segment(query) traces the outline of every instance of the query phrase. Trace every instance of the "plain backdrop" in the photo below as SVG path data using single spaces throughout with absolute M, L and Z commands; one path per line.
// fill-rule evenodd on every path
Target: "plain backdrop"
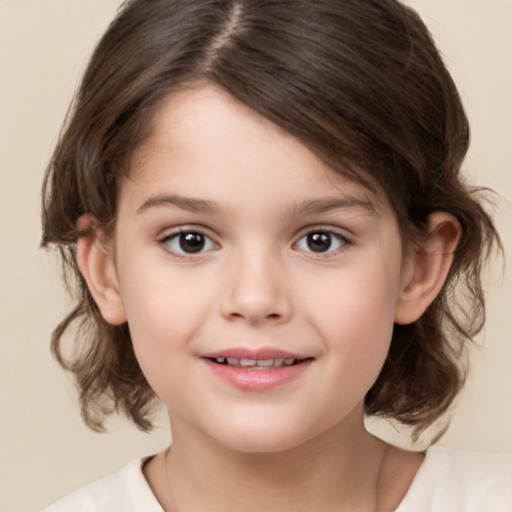
M 92 47 L 114 14 L 120 0 L 0 0 L 0 421 L 0 512 L 36 511 L 72 489 L 115 470 L 133 458 L 158 451 L 170 440 L 164 412 L 159 415 L 154 433 L 145 435 L 118 418 L 109 422 L 109 434 L 98 434 L 88 431 L 81 421 L 71 381 L 49 355 L 50 332 L 70 305 L 61 285 L 55 256 L 38 250 L 40 235 L 40 188 L 44 169 L 56 141 L 67 107 Z M 469 182 L 488 185 L 501 195 L 495 215 L 509 258 L 512 253 L 512 30 L 512 0 L 409 0 L 410 4 L 418 9 L 434 35 L 460 88 L 472 124 L 473 144 L 464 168 Z M 455 409 L 451 427 L 440 443 L 462 449 L 512 452 L 512 342 L 512 285 L 511 266 L 503 275 L 501 262 L 493 263 L 488 283 L 488 324 L 479 339 L 479 348 L 473 351 L 471 378 Z M 399 432 L 387 426 L 385 434 L 399 440 Z

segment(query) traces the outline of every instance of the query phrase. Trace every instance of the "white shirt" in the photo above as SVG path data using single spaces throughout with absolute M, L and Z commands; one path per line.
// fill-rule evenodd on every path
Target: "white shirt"
M 434 446 L 427 450 L 425 460 L 417 473 L 407 494 L 395 512 L 512 512 L 512 454 L 490 454 L 456 451 Z M 143 459 L 139 459 L 127 465 L 119 472 L 76 490 L 49 507 L 45 508 L 42 512 L 164 512 L 151 490 L 142 472 Z

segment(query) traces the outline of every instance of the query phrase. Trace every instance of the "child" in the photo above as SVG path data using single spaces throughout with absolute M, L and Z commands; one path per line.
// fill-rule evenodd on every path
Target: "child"
M 363 426 L 364 414 L 394 419 L 421 433 L 445 412 L 464 383 L 464 369 L 459 363 L 471 338 L 481 329 L 485 309 L 479 271 L 493 244 L 500 242 L 492 222 L 458 174 L 469 143 L 468 124 L 455 87 L 423 23 L 413 11 L 394 0 L 154 0 L 128 0 L 97 47 L 90 62 L 65 129 L 49 167 L 44 186 L 44 246 L 57 245 L 69 273 L 79 280 L 79 297 L 75 308 L 55 330 L 52 347 L 59 362 L 76 376 L 85 423 L 99 431 L 108 413 L 123 412 L 142 430 L 151 430 L 150 412 L 157 396 L 168 406 L 173 445 L 160 454 L 131 463 L 119 473 L 78 490 L 46 510 L 51 511 L 330 511 L 495 511 L 512 509 L 512 456 L 463 454 L 431 446 L 425 453 L 403 451 L 370 435 Z M 71 330 L 77 339 L 75 355 L 63 356 L 63 336 Z

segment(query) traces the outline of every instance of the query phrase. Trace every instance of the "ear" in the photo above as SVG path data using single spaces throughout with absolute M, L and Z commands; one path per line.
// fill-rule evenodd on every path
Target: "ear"
M 77 228 L 81 234 L 77 243 L 77 263 L 91 293 L 105 321 L 113 325 L 120 325 L 126 322 L 126 317 L 117 279 L 112 248 L 107 243 L 103 231 L 99 228 L 95 218 L 87 214 L 80 217 L 77 222 Z
M 409 255 L 405 266 L 403 287 L 399 295 L 395 312 L 395 323 L 406 325 L 418 320 L 439 293 L 445 281 L 452 263 L 454 254 L 461 235 L 461 226 L 454 216 L 445 212 L 435 212 L 428 217 L 426 234 L 419 246 L 415 247 Z

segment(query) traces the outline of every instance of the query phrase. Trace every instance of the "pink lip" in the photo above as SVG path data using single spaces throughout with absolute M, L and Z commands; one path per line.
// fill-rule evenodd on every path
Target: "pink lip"
M 282 386 L 296 379 L 303 374 L 312 362 L 313 358 L 270 348 L 253 349 L 245 348 L 234 348 L 202 355 L 202 359 L 211 371 L 222 380 L 239 389 L 247 391 L 267 391 Z M 217 363 L 213 360 L 220 357 L 226 357 L 253 359 L 294 359 L 299 360 L 295 365 L 283 366 L 277 368 L 261 370 L 248 368 L 241 368 Z
M 301 360 L 309 358 L 309 356 L 292 353 L 276 349 L 266 347 L 258 348 L 254 348 L 237 347 L 200 355 L 205 358 L 215 359 L 219 357 L 226 357 L 253 359 L 258 359 L 262 360 L 267 359 L 277 359 L 281 358 L 286 359 L 291 358 Z

